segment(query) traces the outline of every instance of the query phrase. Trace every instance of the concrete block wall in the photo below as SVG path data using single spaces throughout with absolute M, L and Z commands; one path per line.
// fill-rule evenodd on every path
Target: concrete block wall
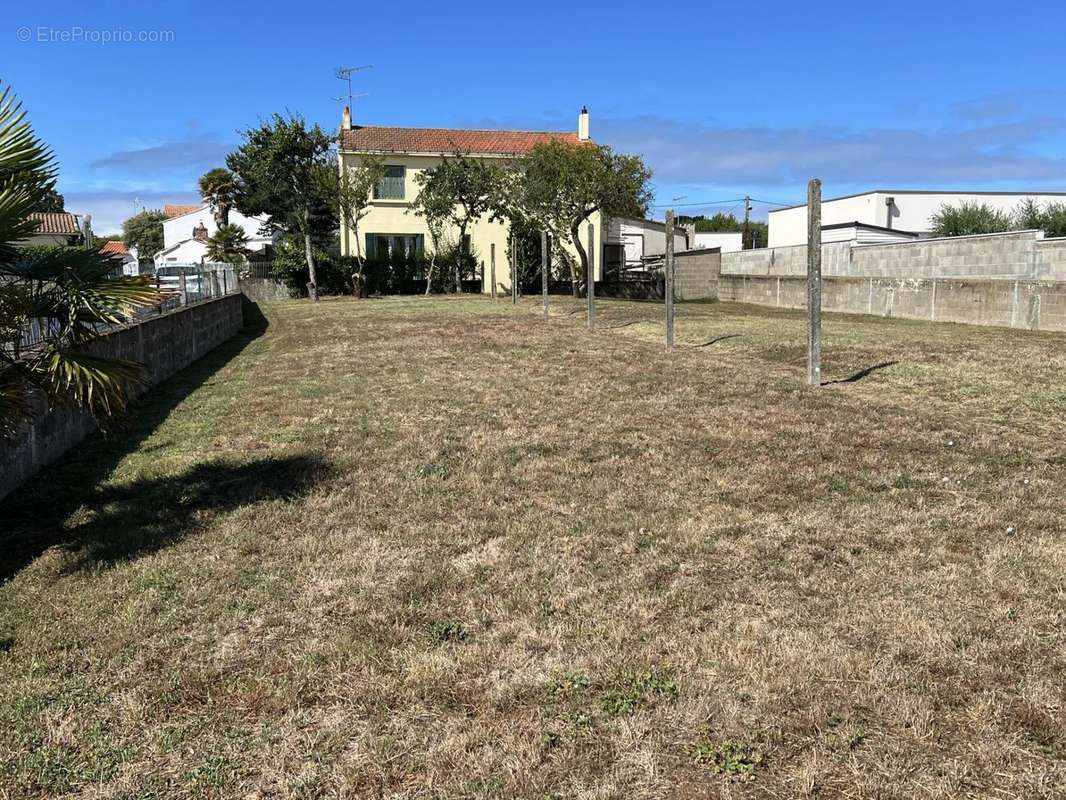
M 899 278 L 823 276 L 823 310 L 833 311 L 1039 330 L 1066 331 L 1066 281 L 928 278 Z M 766 276 L 721 274 L 718 284 L 719 300 L 803 309 L 806 305 L 806 278 L 799 276 Z
M 250 277 L 240 279 L 239 283 L 241 291 L 250 301 L 257 302 L 289 299 L 291 295 L 289 288 L 283 283 L 272 278 L 262 278 Z
M 822 262 L 823 276 L 840 276 L 907 278 L 1002 278 L 1066 280 L 1066 239 L 1043 240 L 1040 231 L 1022 231 L 979 236 L 929 239 L 906 242 L 854 246 L 851 242 L 835 242 L 822 245 Z M 723 253 L 722 272 L 726 274 L 769 275 L 806 275 L 807 245 Z
M 113 332 L 92 343 L 90 350 L 99 355 L 129 359 L 146 365 L 146 383 L 136 394 L 143 393 L 185 367 L 234 335 L 243 326 L 242 295 L 234 294 L 194 304 Z M 96 427 L 92 418 L 80 412 L 65 410 L 45 410 L 42 403 L 39 413 L 23 431 L 7 442 L 0 441 L 0 499 L 78 443 Z
M 718 293 L 718 278 L 721 271 L 722 255 L 720 248 L 708 248 L 677 253 L 674 260 L 675 298 L 680 301 L 716 298 Z
M 1066 281 L 1066 238 L 1054 238 L 1037 241 L 1035 249 L 1036 253 L 1035 259 L 1038 277 L 1048 279 Z

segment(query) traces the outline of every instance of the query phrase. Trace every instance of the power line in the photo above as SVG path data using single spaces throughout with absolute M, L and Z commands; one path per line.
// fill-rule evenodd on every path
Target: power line
M 674 205 L 672 204 L 658 204 L 650 206 L 652 208 L 665 208 L 702 206 L 721 205 L 743 202 L 744 197 L 739 199 L 699 202 L 692 202 Z

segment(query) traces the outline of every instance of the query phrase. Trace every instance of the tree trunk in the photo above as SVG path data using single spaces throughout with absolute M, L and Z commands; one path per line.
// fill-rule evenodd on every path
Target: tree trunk
M 571 266 L 571 273 L 573 296 L 578 297 L 583 296 L 579 285 L 580 276 L 588 276 L 588 255 L 580 240 L 580 226 L 585 217 L 572 223 L 570 231 L 572 240 L 579 257 L 580 270 Z
M 431 259 L 427 275 L 425 294 L 427 297 L 431 291 L 432 280 L 435 268 L 435 251 Z
M 308 231 L 309 223 L 309 210 L 305 208 L 304 213 L 305 230 L 304 235 L 305 254 L 309 272 L 308 292 L 311 300 L 317 303 L 318 299 L 317 275 L 312 250 L 311 238 Z
M 455 292 L 460 295 L 462 291 L 461 276 L 461 269 L 465 261 L 466 249 L 466 226 L 464 223 L 460 228 L 460 232 L 458 254 L 456 261 L 455 274 Z

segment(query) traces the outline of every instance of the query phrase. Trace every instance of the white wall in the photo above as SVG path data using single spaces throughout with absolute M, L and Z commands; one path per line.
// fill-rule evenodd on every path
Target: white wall
M 723 253 L 730 252 L 736 252 L 742 250 L 742 232 L 697 232 L 691 249 L 698 249 L 719 247 Z
M 164 249 L 191 238 L 194 230 L 201 222 L 207 230 L 209 236 L 213 235 L 217 229 L 217 225 L 209 207 L 204 205 L 200 210 L 163 221 L 164 241 Z M 265 221 L 265 217 L 247 217 L 235 209 L 231 209 L 229 215 L 229 223 L 240 225 L 248 238 L 248 249 L 256 251 L 273 242 L 276 237 L 260 234 L 259 229 Z
M 931 230 L 930 218 L 943 205 L 969 203 L 985 204 L 997 210 L 1008 212 L 1013 211 L 1028 196 L 1043 204 L 1066 201 L 1066 193 L 1053 194 L 1043 193 L 926 192 L 894 190 L 871 192 L 853 197 L 825 200 L 822 206 L 822 224 L 827 225 L 848 222 L 858 222 L 912 232 L 926 233 Z M 807 214 L 806 205 L 771 211 L 768 215 L 769 228 L 768 247 L 778 247 L 805 244 L 807 236 Z M 888 197 L 895 199 L 890 207 L 886 202 Z
M 647 220 L 623 219 L 611 219 L 607 227 L 606 244 L 618 244 L 641 239 L 643 244 L 641 255 L 645 257 L 665 254 L 666 246 L 665 224 Z M 675 252 L 680 252 L 686 249 L 686 237 L 683 229 L 677 228 L 674 234 L 674 244 Z M 631 257 L 632 249 L 627 247 L 627 262 Z
M 192 239 L 180 243 L 173 251 L 167 252 L 162 251 L 153 259 L 157 268 L 169 264 L 178 264 L 201 263 L 205 260 L 207 247 L 206 243 Z

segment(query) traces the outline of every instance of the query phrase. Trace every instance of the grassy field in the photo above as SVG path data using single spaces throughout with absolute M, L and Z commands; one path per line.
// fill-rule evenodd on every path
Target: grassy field
M 686 304 L 678 307 L 678 349 L 662 349 L 661 305 L 601 301 L 599 331 L 587 333 L 580 303 L 559 299 L 548 322 L 531 305 L 481 299 L 411 298 L 265 305 L 269 327 L 253 328 L 156 390 L 106 436 L 92 438 L 0 508 L 0 797 L 651 798 L 1049 798 L 1066 794 L 1066 336 L 830 315 L 825 326 L 826 388 L 807 389 L 802 315 L 726 304 Z

